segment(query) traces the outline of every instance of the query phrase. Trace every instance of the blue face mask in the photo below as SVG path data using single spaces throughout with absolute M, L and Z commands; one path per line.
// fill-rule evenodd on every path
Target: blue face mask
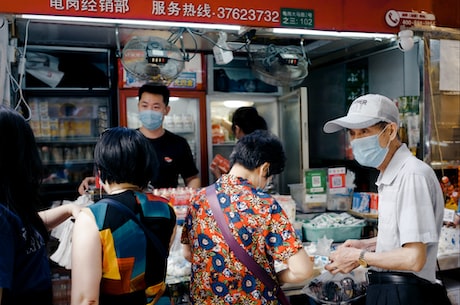
M 150 110 L 144 110 L 139 113 L 139 118 L 142 124 L 146 129 L 150 130 L 154 130 L 160 128 L 162 124 L 163 120 L 163 113 L 158 111 Z
M 386 147 L 381 147 L 379 143 L 379 138 L 381 134 L 385 131 L 386 127 L 378 134 L 362 138 L 355 139 L 350 142 L 355 160 L 361 165 L 376 168 L 380 166 L 388 153 L 391 139 Z

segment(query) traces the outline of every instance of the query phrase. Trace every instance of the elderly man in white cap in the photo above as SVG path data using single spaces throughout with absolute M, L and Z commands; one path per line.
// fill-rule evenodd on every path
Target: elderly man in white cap
M 366 301 L 366 305 L 398 304 L 413 305 L 428 304 L 432 305 L 447 304 L 448 300 L 441 285 L 436 285 L 436 263 L 439 237 L 442 224 L 444 202 L 439 182 L 432 168 L 412 154 L 405 144 L 401 143 L 398 134 L 399 111 L 395 103 L 385 96 L 374 94 L 368 94 L 358 98 L 352 103 L 346 116 L 329 121 L 323 127 L 324 132 L 330 133 L 345 129 L 349 132 L 351 146 L 355 160 L 363 166 L 377 168 L 380 172 L 376 182 L 378 188 L 379 198 L 378 232 L 377 237 L 359 240 L 346 240 L 330 257 L 331 263 L 325 268 L 333 273 L 347 273 L 359 266 L 370 268 L 368 272 L 369 284 Z

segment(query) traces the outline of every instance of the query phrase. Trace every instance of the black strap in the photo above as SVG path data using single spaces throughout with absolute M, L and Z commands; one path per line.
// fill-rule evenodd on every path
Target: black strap
M 132 220 L 143 230 L 145 234 L 153 243 L 156 247 L 156 248 L 162 256 L 166 259 L 168 255 L 168 254 L 165 248 L 161 242 L 156 235 L 145 226 L 139 219 L 133 211 L 118 201 L 111 198 L 104 198 L 98 202 L 105 202 L 121 211 L 121 212 L 125 212 L 130 218 Z
M 274 290 L 281 304 L 288 305 L 290 304 L 279 284 L 275 282 L 265 269 L 257 263 L 237 241 L 231 232 L 218 202 L 214 183 L 206 188 L 206 192 L 209 203 L 215 219 L 223 235 L 231 250 L 233 251 L 240 261 L 244 263 L 248 269 L 266 285 L 268 289 Z

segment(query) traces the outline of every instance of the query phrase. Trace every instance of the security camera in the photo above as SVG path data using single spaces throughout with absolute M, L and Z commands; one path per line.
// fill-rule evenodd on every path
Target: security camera
M 398 46 L 401 51 L 406 52 L 412 49 L 414 45 L 413 31 L 411 30 L 403 30 L 398 33 L 399 40 L 398 38 Z

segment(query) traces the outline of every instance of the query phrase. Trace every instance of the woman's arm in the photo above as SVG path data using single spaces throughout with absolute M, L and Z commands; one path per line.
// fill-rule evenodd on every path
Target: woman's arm
M 182 244 L 183 255 L 186 260 L 190 262 L 192 257 L 190 244 Z
M 201 180 L 198 175 L 194 175 L 196 176 L 189 177 L 185 179 L 185 183 L 187 187 L 194 188 L 194 189 L 202 187 L 201 186 Z
M 38 213 L 45 225 L 48 230 L 51 230 L 63 222 L 71 216 L 76 217 L 79 213 L 82 208 L 75 204 L 69 203 L 70 204 L 65 204 L 57 207 L 46 210 L 41 211 Z
M 277 273 L 277 277 L 281 284 L 286 283 L 299 283 L 305 281 L 313 275 L 313 267 L 314 263 L 312 259 L 308 255 L 304 249 L 300 249 L 297 253 L 289 258 L 287 262 L 287 268 Z
M 77 218 L 73 229 L 72 242 L 72 268 L 71 279 L 72 283 L 71 287 L 71 305 L 95 305 L 99 304 L 100 283 L 102 275 L 102 247 L 98 229 L 96 225 L 95 220 L 89 209 L 84 208 Z

